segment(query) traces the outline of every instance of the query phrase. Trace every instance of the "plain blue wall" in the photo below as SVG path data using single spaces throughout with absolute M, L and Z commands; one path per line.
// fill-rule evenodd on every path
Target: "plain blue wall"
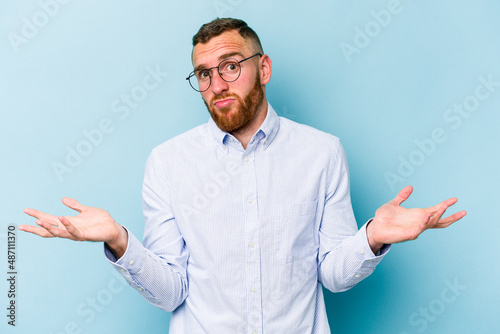
M 76 198 L 83 204 L 105 208 L 138 237 L 142 237 L 141 187 L 144 164 L 151 149 L 168 139 L 209 119 L 201 98 L 190 88 L 185 79 L 190 70 L 191 37 L 202 24 L 218 16 L 241 17 L 259 33 L 266 52 L 273 61 L 273 77 L 267 88 L 268 98 L 279 114 L 341 137 L 349 159 L 353 205 L 360 226 L 408 183 L 416 189 L 406 206 L 428 207 L 454 195 L 460 199 L 454 212 L 466 208 L 469 216 L 447 230 L 428 231 L 416 241 L 395 245 L 373 275 L 351 290 L 340 294 L 325 293 L 332 333 L 496 333 L 499 327 L 500 295 L 497 282 L 500 273 L 497 249 L 500 228 L 494 213 L 499 183 L 500 42 L 500 3 L 492 1 L 470 1 L 390 0 L 353 3 L 346 1 L 264 1 L 236 0 L 171 2 L 26 0 L 0 3 L 0 145 L 1 151 L 0 178 L 1 196 L 0 265 L 7 276 L 6 227 L 35 223 L 21 211 L 29 206 L 55 214 L 73 214 L 59 202 L 64 195 Z M 166 333 L 170 315 L 150 305 L 117 277 L 105 259 L 101 243 L 76 243 L 65 240 L 48 240 L 17 232 L 17 327 L 8 326 L 6 316 L 1 316 L 0 333 L 78 333 L 119 333 Z M 79 149 L 89 154 L 80 160 L 71 158 L 71 171 L 54 171 L 65 163 L 69 151 Z M 140 87 L 150 71 L 160 72 L 156 87 L 149 90 Z M 91 146 L 85 145 L 85 134 L 99 127 L 106 132 Z M 7 314 L 7 280 L 1 279 L 0 290 L 3 313 Z M 127 107 L 121 96 L 134 93 L 139 101 L 132 107 Z M 97 299 L 98 311 L 91 309 L 92 299 Z

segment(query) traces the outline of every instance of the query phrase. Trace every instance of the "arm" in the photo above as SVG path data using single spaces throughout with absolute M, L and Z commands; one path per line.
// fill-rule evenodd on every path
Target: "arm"
M 25 213 L 36 218 L 39 226 L 21 225 L 18 229 L 47 238 L 54 237 L 65 238 L 78 241 L 103 241 L 105 246 L 105 254 L 111 263 L 126 280 L 134 288 L 150 303 L 167 311 L 171 311 L 178 307 L 187 296 L 187 276 L 186 272 L 188 253 L 176 224 L 175 219 L 170 208 L 168 193 L 163 173 L 158 173 L 154 157 L 150 157 L 146 169 L 143 191 L 146 225 L 144 235 L 144 246 L 130 233 L 113 219 L 106 210 L 84 206 L 72 199 L 64 198 L 63 203 L 80 213 L 73 217 L 57 217 L 32 209 L 26 209 Z
M 319 231 L 319 240 L 320 244 L 318 264 L 319 279 L 327 289 L 333 292 L 339 292 L 349 289 L 371 274 L 388 250 L 389 246 L 384 247 L 378 257 L 372 252 L 366 234 L 366 225 L 358 229 L 352 209 L 350 194 L 349 173 L 344 151 L 340 142 L 336 142 L 335 150 L 330 163 L 322 218 Z
M 127 251 L 118 259 L 105 247 L 105 254 L 112 264 L 131 286 L 135 289 L 150 303 L 166 311 L 173 311 L 184 301 L 188 294 L 187 263 L 189 256 L 183 237 L 179 231 L 175 217 L 172 210 L 167 175 L 167 171 L 164 166 L 164 157 L 160 157 L 153 151 L 148 160 L 146 165 L 143 189 L 143 208 L 145 223 L 143 245 L 130 233 Z

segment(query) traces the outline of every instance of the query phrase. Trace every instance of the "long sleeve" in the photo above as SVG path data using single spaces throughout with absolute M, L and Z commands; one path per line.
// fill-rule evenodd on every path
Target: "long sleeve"
M 374 255 L 368 243 L 366 232 L 366 223 L 358 231 L 351 204 L 348 166 L 343 148 L 338 140 L 328 176 L 328 185 L 319 235 L 320 244 L 318 257 L 319 267 L 319 279 L 327 289 L 333 292 L 340 292 L 351 288 L 372 273 L 377 265 L 388 251 L 390 247 L 389 245 L 383 247 L 378 256 Z
M 149 302 L 172 313 L 170 327 L 171 333 L 328 333 L 329 329 L 321 284 L 333 291 L 343 291 L 353 286 L 371 273 L 387 250 L 383 248 L 381 257 L 373 255 L 368 245 L 365 226 L 358 231 L 350 201 L 348 172 L 344 153 L 338 138 L 307 126 L 282 118 L 269 105 L 266 119 L 245 150 L 233 136 L 220 130 L 213 120 L 167 141 L 154 149 L 147 162 L 143 190 L 143 203 L 145 226 L 143 245 L 129 232 L 129 246 L 121 259 L 114 259 L 111 251 L 106 250 L 106 255 L 121 274 Z
M 129 239 L 126 252 L 120 259 L 116 259 L 112 251 L 105 246 L 105 254 L 112 264 L 131 286 L 139 292 L 147 301 L 156 306 L 167 311 L 173 311 L 184 301 L 188 293 L 188 283 L 186 269 L 189 255 L 183 238 L 178 229 L 171 207 L 166 174 L 161 167 L 161 163 L 153 152 L 147 161 L 143 188 L 143 208 L 145 219 L 145 226 L 143 246 L 133 234 L 128 231 Z

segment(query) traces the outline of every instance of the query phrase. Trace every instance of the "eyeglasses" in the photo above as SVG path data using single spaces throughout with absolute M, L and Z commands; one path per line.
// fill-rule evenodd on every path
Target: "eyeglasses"
M 241 73 L 241 68 L 240 64 L 245 61 L 250 59 L 256 56 L 262 56 L 261 52 L 253 55 L 240 61 L 233 58 L 228 58 L 221 61 L 218 66 L 212 67 L 208 69 L 204 69 L 196 70 L 190 73 L 190 75 L 185 79 L 189 81 L 191 86 L 195 91 L 202 92 L 208 90 L 211 84 L 211 70 L 216 69 L 223 80 L 227 82 L 232 82 L 236 81 L 239 77 Z

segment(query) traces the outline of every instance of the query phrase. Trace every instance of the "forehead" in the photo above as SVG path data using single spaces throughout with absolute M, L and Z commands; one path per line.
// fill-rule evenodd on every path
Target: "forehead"
M 222 33 L 222 34 L 211 39 L 206 44 L 198 43 L 193 49 L 192 60 L 194 68 L 201 67 L 215 66 L 214 63 L 216 63 L 229 54 L 239 53 L 243 56 L 247 51 L 249 42 L 239 35 L 239 34 L 236 30 L 233 30 Z

